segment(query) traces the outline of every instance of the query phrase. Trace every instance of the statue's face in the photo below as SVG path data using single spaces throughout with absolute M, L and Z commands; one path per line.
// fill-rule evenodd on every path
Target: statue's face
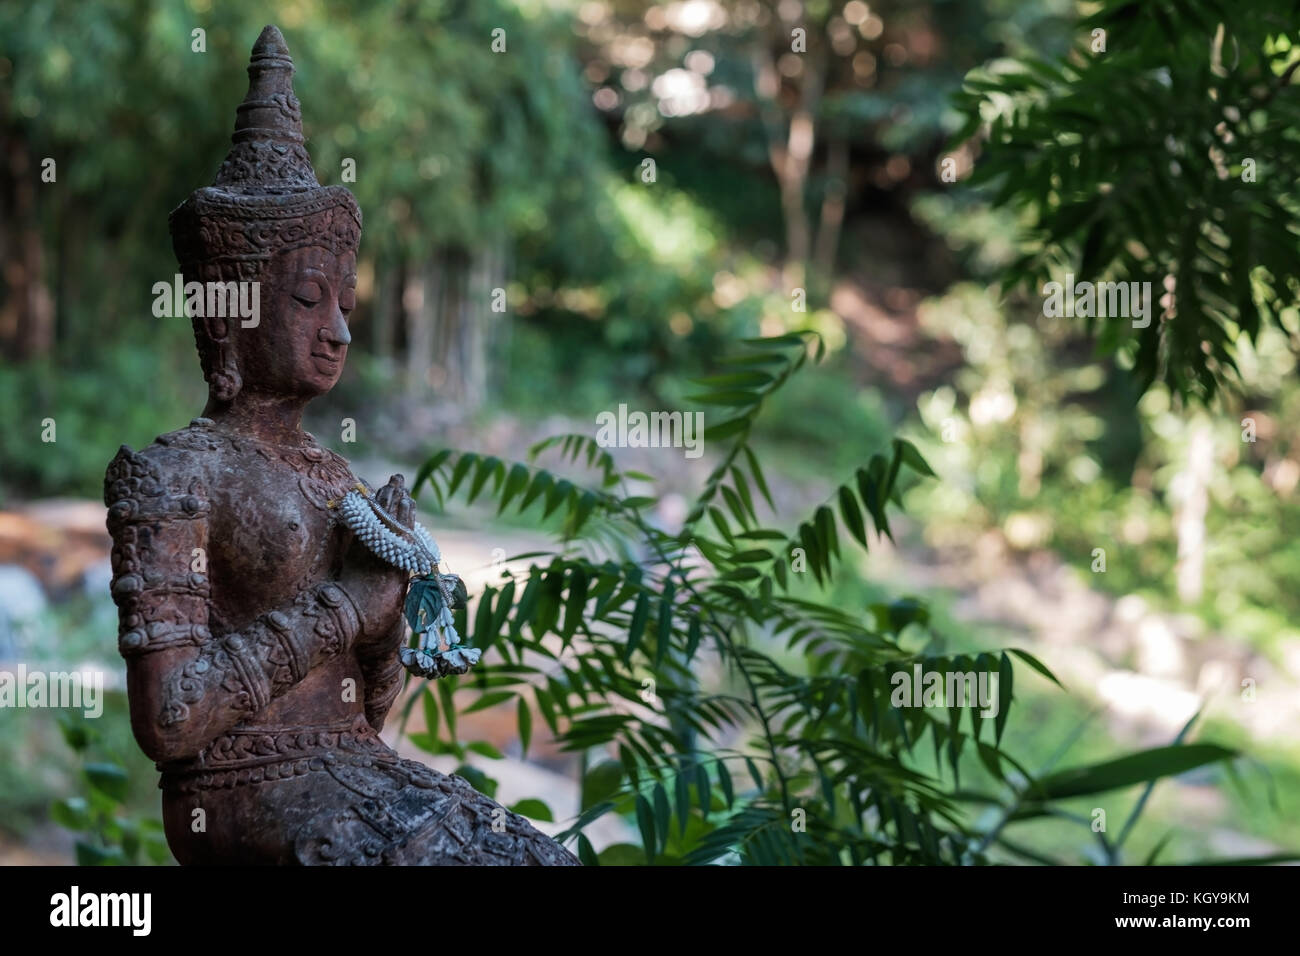
M 351 338 L 346 321 L 356 302 L 356 257 L 353 251 L 338 256 L 321 247 L 307 247 L 276 253 L 267 267 L 261 289 L 261 316 L 257 327 L 238 329 L 240 368 L 245 388 L 271 394 L 317 396 L 330 390 L 339 379 Z

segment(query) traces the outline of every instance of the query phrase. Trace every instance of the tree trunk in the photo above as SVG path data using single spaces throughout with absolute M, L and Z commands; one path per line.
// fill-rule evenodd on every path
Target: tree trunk
M 806 184 L 816 138 L 815 118 L 824 83 L 824 66 L 821 56 L 811 51 L 803 57 L 804 67 L 798 102 L 787 123 L 778 104 L 781 81 L 770 50 L 763 40 L 754 50 L 755 90 L 768 140 L 769 160 L 778 183 L 786 235 L 786 259 L 783 279 L 787 291 L 805 287 L 805 274 L 811 250 L 811 225 L 804 201 Z
M 406 326 L 408 397 L 426 399 L 431 388 L 436 393 L 440 405 L 452 406 L 464 414 L 478 409 L 486 399 L 490 385 L 489 353 L 500 322 L 492 310 L 495 289 L 504 288 L 505 246 L 499 239 L 471 252 L 457 249 L 442 250 L 430 256 L 419 270 L 409 263 L 408 270 L 418 278 L 406 280 L 403 297 Z
M 380 360 L 391 363 L 395 353 L 396 337 L 395 314 L 398 308 L 399 270 L 393 266 L 383 267 L 375 266 L 379 272 L 372 308 L 372 327 L 371 342 L 372 354 Z
M 422 262 L 406 261 L 402 302 L 406 326 L 407 353 L 406 358 L 406 383 L 408 397 L 416 401 L 424 398 L 434 383 L 431 373 L 433 366 L 435 323 L 442 293 L 443 275 L 440 262 L 435 255 Z
M 829 280 L 833 274 L 837 249 L 846 205 L 849 152 L 848 142 L 840 136 L 828 141 L 826 180 L 814 256 L 815 267 L 820 278 Z
M 21 131 L 9 127 L 1 147 L 6 169 L 0 183 L 0 221 L 4 221 L 3 242 L 3 278 L 6 294 L 0 310 L 0 350 L 19 361 L 49 354 L 54 344 L 54 303 L 47 283 L 43 242 L 38 222 L 37 190 L 40 186 L 41 168 L 34 162 Z M 7 97 L 3 107 L 7 113 Z
M 465 284 L 466 264 L 464 254 L 457 250 L 446 250 L 437 257 L 442 276 L 443 294 L 434 318 L 433 362 L 440 402 L 453 405 L 459 409 L 469 408 L 464 380 L 465 316 Z

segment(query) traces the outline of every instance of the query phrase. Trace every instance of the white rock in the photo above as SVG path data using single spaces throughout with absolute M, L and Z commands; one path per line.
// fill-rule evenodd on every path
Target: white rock
M 17 652 L 21 636 L 19 632 L 20 625 L 44 611 L 48 602 L 38 579 L 24 567 L 17 565 L 0 565 L 0 658 L 9 658 Z

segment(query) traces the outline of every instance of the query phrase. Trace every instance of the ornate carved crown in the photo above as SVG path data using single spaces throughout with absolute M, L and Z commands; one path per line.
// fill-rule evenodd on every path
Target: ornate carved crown
M 293 63 L 281 32 L 268 24 L 254 45 L 248 69 L 250 80 L 248 93 L 238 109 L 232 145 L 211 187 L 200 188 L 170 214 L 170 228 L 178 261 L 187 273 L 197 274 L 208 266 L 234 265 L 242 278 L 255 278 L 264 262 L 279 250 L 320 245 L 337 254 L 356 249 L 361 234 L 361 213 L 354 197 L 344 186 L 320 186 L 303 142 L 300 104 L 292 89 Z

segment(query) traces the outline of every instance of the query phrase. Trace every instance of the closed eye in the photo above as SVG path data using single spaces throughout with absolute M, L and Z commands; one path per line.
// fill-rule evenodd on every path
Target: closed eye
M 292 296 L 297 302 L 307 308 L 313 308 L 318 304 L 323 296 L 323 290 L 317 282 L 307 281 L 298 286 Z

